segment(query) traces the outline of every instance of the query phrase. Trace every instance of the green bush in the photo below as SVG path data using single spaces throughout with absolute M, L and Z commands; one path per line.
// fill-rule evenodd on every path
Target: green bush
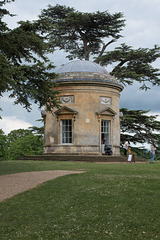
M 1 128 L 0 131 L 0 161 L 5 160 L 7 160 L 8 156 L 7 142 L 7 138 Z
M 13 160 L 16 159 L 20 158 L 21 156 L 30 155 L 39 155 L 43 153 L 43 138 L 32 134 L 31 132 L 29 135 L 22 137 L 18 139 L 14 142 L 13 141 L 10 143 L 9 154 L 9 159 Z

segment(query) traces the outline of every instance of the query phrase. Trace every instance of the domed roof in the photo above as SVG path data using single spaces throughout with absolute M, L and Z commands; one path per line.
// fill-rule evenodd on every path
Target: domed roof
M 123 88 L 117 81 L 114 77 L 109 74 L 105 68 L 93 62 L 84 60 L 74 60 L 76 61 L 71 61 L 64 65 L 59 69 L 55 72 L 59 75 L 58 76 L 54 81 L 55 82 L 63 84 L 89 84 L 99 84 L 107 84 L 113 87 L 117 86 L 120 90 L 120 92 Z
M 108 73 L 105 68 L 99 65 L 94 62 L 82 60 L 74 60 L 76 61 L 72 61 L 62 66 L 57 72 L 58 74 L 62 73 L 81 72 L 86 72 L 97 73 L 108 74 Z

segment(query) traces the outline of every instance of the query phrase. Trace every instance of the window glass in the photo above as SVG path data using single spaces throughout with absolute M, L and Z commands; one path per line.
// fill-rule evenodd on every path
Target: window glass
M 101 139 L 102 143 L 109 145 L 110 143 L 110 121 L 106 120 L 102 120 L 101 123 Z
M 68 120 L 62 120 L 61 123 L 62 123 L 61 127 L 62 133 L 61 132 L 62 140 L 62 144 L 68 144 L 72 143 L 72 120 L 70 119 Z

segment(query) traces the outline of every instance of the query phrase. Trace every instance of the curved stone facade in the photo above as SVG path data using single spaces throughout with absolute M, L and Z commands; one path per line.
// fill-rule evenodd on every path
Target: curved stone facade
M 44 153 L 74 154 L 99 155 L 104 154 L 102 141 L 106 138 L 106 144 L 112 146 L 113 155 L 119 155 L 120 141 L 120 130 L 119 107 L 119 101 L 120 93 L 123 88 L 113 77 L 108 74 L 106 70 L 97 64 L 87 61 L 78 60 L 70 62 L 68 67 L 65 65 L 58 71 L 59 77 L 55 80 L 58 84 L 56 89 L 60 91 L 60 95 L 59 95 L 62 107 L 59 109 L 53 109 L 52 113 L 46 113 L 45 118 L 45 124 Z M 76 67 L 76 65 L 80 65 L 80 67 Z

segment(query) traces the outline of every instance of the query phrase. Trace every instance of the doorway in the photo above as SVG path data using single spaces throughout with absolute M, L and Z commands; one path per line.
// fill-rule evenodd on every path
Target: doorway
M 110 121 L 108 120 L 101 120 L 101 146 L 102 154 L 105 154 L 104 148 L 105 144 L 108 145 L 110 145 Z

